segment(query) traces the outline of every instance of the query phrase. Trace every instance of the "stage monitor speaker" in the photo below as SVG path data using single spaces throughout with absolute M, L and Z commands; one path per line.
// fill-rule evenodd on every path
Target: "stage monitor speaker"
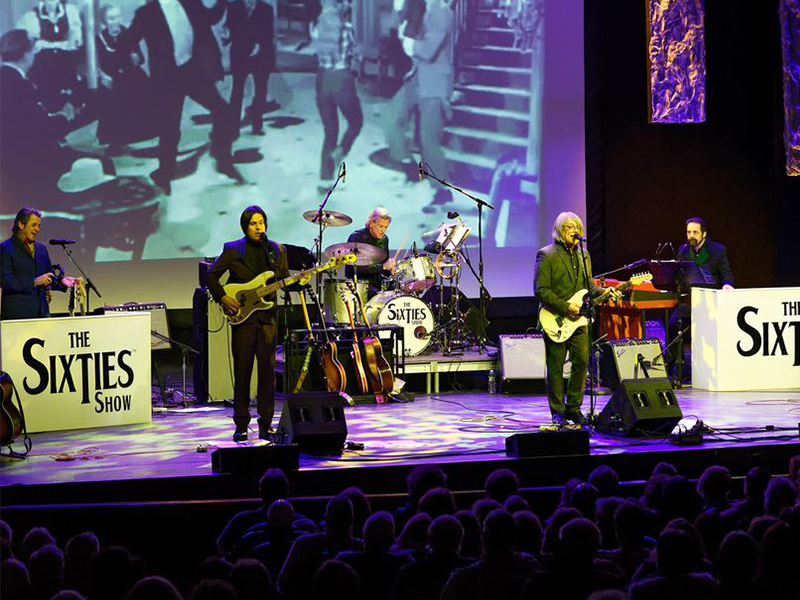
M 589 435 L 587 430 L 564 431 L 552 431 L 521 433 L 510 436 L 505 441 L 507 455 L 517 457 L 556 456 L 573 455 L 589 455 Z
M 626 436 L 645 436 L 649 435 L 668 436 L 672 430 L 682 417 L 676 396 L 667 377 L 655 379 L 623 380 L 597 418 L 597 430 Z
M 286 472 L 299 469 L 299 449 L 297 445 L 288 444 L 286 445 L 271 445 L 249 446 L 222 447 L 213 451 L 211 456 L 213 472 L 261 476 L 267 468 L 277 467 Z
M 166 304 L 162 302 L 142 303 L 131 302 L 126 304 L 111 306 L 103 306 L 102 310 L 104 314 L 115 312 L 149 312 L 151 316 L 151 330 L 156 332 L 167 338 L 171 338 L 168 322 Z M 151 351 L 164 350 L 170 350 L 171 346 L 170 342 L 165 341 L 155 335 L 151 335 Z
M 347 436 L 347 426 L 343 407 L 344 401 L 338 392 L 305 392 L 298 394 L 287 394 L 276 433 L 288 443 L 297 444 L 304 453 L 328 455 L 341 453 Z
M 667 376 L 660 341 L 656 339 L 626 339 L 606 342 L 601 345 L 600 370 L 603 385 L 612 390 L 617 389 L 623 380 L 634 380 L 663 378 Z

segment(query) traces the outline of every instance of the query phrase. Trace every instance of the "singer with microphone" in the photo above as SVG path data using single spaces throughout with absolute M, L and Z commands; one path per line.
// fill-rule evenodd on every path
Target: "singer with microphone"
M 64 277 L 58 280 L 54 273 L 47 246 L 37 240 L 42 220 L 41 211 L 27 207 L 21 209 L 15 217 L 11 237 L 0 244 L 0 318 L 7 319 L 41 318 L 50 316 L 49 304 L 52 290 L 65 291 L 77 282 L 80 278 Z M 59 243 L 74 243 L 74 240 L 50 240 L 50 244 Z
M 388 255 L 389 239 L 386 232 L 391 222 L 392 218 L 388 210 L 382 207 L 376 207 L 370 213 L 365 223 L 365 227 L 352 232 L 348 238 L 348 242 L 353 242 L 369 244 L 378 247 Z M 381 290 L 381 277 L 384 272 L 392 273 L 395 269 L 395 261 L 390 257 L 382 263 L 377 263 L 365 266 L 356 266 L 346 265 L 345 270 L 345 276 L 351 279 L 355 275 L 358 280 L 367 281 L 368 285 L 367 297 L 371 298 Z
M 556 219 L 552 231 L 553 243 L 540 249 L 536 257 L 534 280 L 534 291 L 539 304 L 560 317 L 576 319 L 580 316 L 583 303 L 570 299 L 580 290 L 588 290 L 593 298 L 604 291 L 592 281 L 591 262 L 588 252 L 579 246 L 579 242 L 584 240 L 584 226 L 579 216 L 571 212 L 562 212 Z M 580 425 L 586 424 L 586 418 L 581 411 L 588 370 L 589 353 L 588 342 L 588 327 L 582 326 L 577 328 L 569 338 L 557 342 L 544 335 L 546 362 L 546 386 L 553 424 L 559 427 L 564 426 L 568 420 Z M 568 353 L 571 363 L 565 403 L 563 369 Z M 619 297 L 619 292 L 611 292 L 614 299 Z
M 233 440 L 238 442 L 247 440 L 248 428 L 251 418 L 249 406 L 250 402 L 250 384 L 254 360 L 257 360 L 258 384 L 257 388 L 258 436 L 263 439 L 268 439 L 273 430 L 271 426 L 274 410 L 275 382 L 275 358 L 277 346 L 277 309 L 256 311 L 246 320 L 232 327 L 231 344 L 234 375 L 234 419 L 235 429 Z M 265 271 L 274 271 L 274 281 L 289 277 L 287 252 L 284 246 L 267 238 L 267 215 L 261 207 L 254 205 L 246 207 L 239 218 L 244 237 L 224 243 L 223 251 L 208 270 L 208 290 L 227 314 L 236 314 L 240 307 L 237 299 L 226 294 L 219 279 L 227 272 L 229 276 L 226 283 L 247 283 Z M 273 292 L 263 300 L 277 303 L 277 294 Z

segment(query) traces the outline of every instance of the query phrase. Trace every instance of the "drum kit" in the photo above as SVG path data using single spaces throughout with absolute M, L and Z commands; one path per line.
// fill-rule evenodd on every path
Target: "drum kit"
M 459 293 L 458 286 L 461 268 L 461 247 L 472 229 L 459 218 L 422 234 L 423 238 L 429 239 L 424 248 L 424 253 L 417 251 L 415 243 L 400 259 L 401 248 L 395 252 L 395 268 L 389 276 L 382 279 L 380 292 L 368 299 L 368 282 L 358 280 L 351 282 L 327 275 L 322 284 L 322 295 L 326 322 L 333 326 L 347 327 L 349 321 L 346 302 L 353 303 L 353 288 L 364 306 L 369 325 L 395 325 L 403 329 L 405 356 L 415 356 L 427 351 L 439 350 L 447 354 L 473 343 L 463 337 L 469 334 L 458 306 Z M 368 266 L 385 262 L 388 256 L 387 252 L 371 244 L 356 242 L 347 242 L 329 245 L 321 255 L 327 259 L 354 253 L 357 258 L 353 266 Z M 320 218 L 320 211 L 312 210 L 302 214 L 305 220 L 325 228 L 352 224 L 352 217 L 336 211 L 323 211 Z M 450 287 L 449 300 L 445 302 L 445 287 Z M 435 288 L 438 280 L 438 295 Z

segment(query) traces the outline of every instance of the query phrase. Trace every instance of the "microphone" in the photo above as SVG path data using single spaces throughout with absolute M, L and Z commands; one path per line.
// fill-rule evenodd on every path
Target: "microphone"
M 447 214 L 447 218 L 450 219 L 454 219 L 459 217 L 460 216 L 458 212 L 454 211 L 449 211 Z
M 76 243 L 78 241 L 71 239 L 50 239 L 49 242 L 50 245 L 62 245 L 62 246 Z
M 341 167 L 341 175 L 342 183 L 346 183 L 346 164 L 343 160 Z
M 260 240 L 263 242 L 268 242 L 268 237 L 266 231 L 260 234 Z
M 573 239 L 578 241 L 585 242 L 586 240 L 587 239 L 579 234 L 575 233 L 572 237 Z
M 418 165 L 419 181 L 421 182 L 423 179 L 425 174 L 423 166 L 424 161 L 420 161 Z

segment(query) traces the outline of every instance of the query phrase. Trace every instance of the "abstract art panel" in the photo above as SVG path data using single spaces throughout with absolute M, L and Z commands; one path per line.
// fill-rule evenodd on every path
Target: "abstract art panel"
M 782 34 L 783 75 L 784 109 L 784 121 L 785 125 L 784 138 L 786 157 L 786 173 L 791 176 L 800 176 L 800 0 L 781 0 L 780 7 L 780 15 Z
M 648 0 L 648 54 L 650 81 L 650 123 L 697 123 L 705 121 L 705 49 L 704 26 L 704 0 Z

